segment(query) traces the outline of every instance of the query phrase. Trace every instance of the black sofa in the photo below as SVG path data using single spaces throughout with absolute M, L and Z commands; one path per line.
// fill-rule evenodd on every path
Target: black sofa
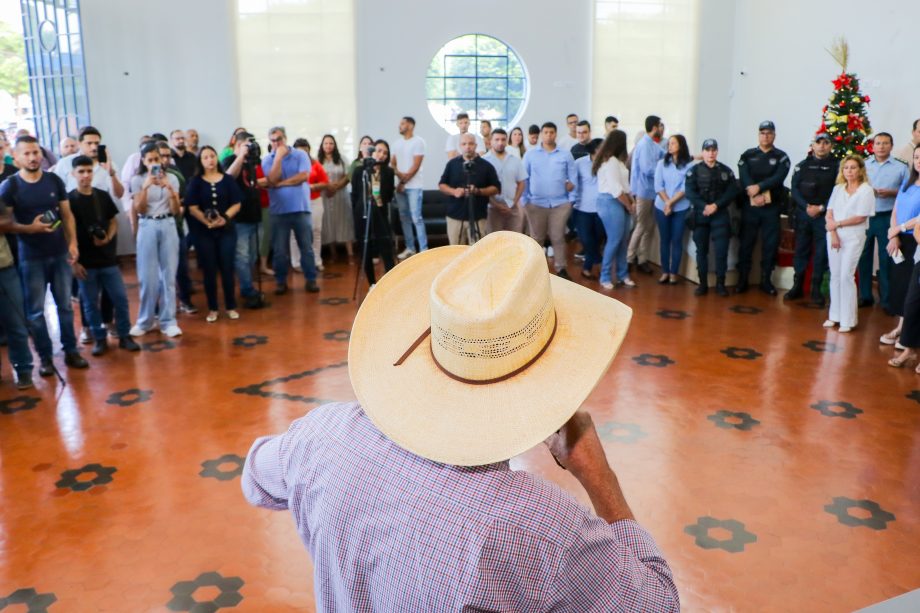
M 439 190 L 423 190 L 423 199 L 422 212 L 429 243 L 442 244 L 446 243 L 447 234 L 446 219 L 446 214 L 448 202 L 448 197 Z M 402 237 L 403 233 L 398 213 L 396 202 L 391 207 L 391 226 L 396 236 Z

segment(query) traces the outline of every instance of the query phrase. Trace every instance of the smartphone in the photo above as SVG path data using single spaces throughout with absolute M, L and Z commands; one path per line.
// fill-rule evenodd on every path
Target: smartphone
M 899 264 L 905 261 L 905 257 L 899 248 L 892 257 L 893 260 L 895 264 Z
M 162 174 L 162 166 L 158 164 L 155 164 L 151 166 L 150 170 L 151 176 L 156 177 L 160 177 Z
M 108 161 L 107 157 L 106 144 L 99 144 L 97 152 L 97 158 L 99 163 L 105 163 Z

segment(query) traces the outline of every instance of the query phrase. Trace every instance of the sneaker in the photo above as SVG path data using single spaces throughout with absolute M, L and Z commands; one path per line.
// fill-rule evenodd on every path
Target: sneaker
M 416 254 L 414 250 L 407 248 L 404 251 L 397 255 L 397 259 L 400 260 L 404 260 Z
M 573 257 L 577 260 L 583 261 L 585 259 L 585 255 L 582 251 L 582 253 L 576 253 Z
M 96 341 L 91 353 L 92 356 L 97 357 L 102 356 L 106 352 L 108 348 L 107 341 L 104 339 Z
M 319 272 L 323 272 L 325 270 L 323 265 L 322 263 L 318 263 L 317 265 L 316 263 L 316 268 Z
M 163 332 L 166 336 L 171 338 L 176 337 L 182 335 L 182 331 L 177 325 L 173 324 L 173 325 L 167 327 Z
M 302 268 L 298 265 L 296 266 L 292 266 L 292 268 L 296 273 L 300 273 L 302 272 Z
M 107 334 L 110 338 L 117 339 L 119 338 L 118 333 L 114 325 L 111 325 L 107 327 Z
M 186 314 L 196 314 L 199 310 L 190 303 L 184 302 L 180 302 L 178 308 L 179 313 Z
M 822 324 L 824 328 L 832 328 L 836 326 L 837 324 L 838 323 L 833 321 L 829 319 Z
M 699 285 L 694 291 L 694 295 L 697 296 L 703 296 L 707 294 L 708 292 L 708 286 L 704 285 Z
M 853 327 L 847 326 L 842 326 L 837 330 L 841 333 L 847 333 L 851 331 L 852 331 Z
M 305 288 L 308 293 L 319 293 L 320 289 L 315 280 L 308 280 L 306 284 Z
M 283 295 L 287 293 L 288 289 L 287 285 L 278 285 L 274 291 L 274 295 L 278 296 Z
M 621 281 L 624 286 L 632 288 L 636 287 L 637 285 L 630 277 L 626 277 Z
M 614 288 L 614 284 L 612 282 L 608 281 L 601 281 L 600 284 L 601 288 L 608 291 L 613 289 Z
M 546 255 L 549 259 L 554 257 L 554 250 L 552 246 L 550 246 L 546 248 Z
M 210 311 L 207 316 L 206 318 L 206 322 L 209 323 L 213 323 L 217 321 L 219 315 L 217 311 Z
M 142 336 L 148 333 L 150 330 L 143 328 L 136 324 L 130 329 L 129 333 L 131 336 L 138 337 Z
M 24 371 L 17 373 L 17 377 L 16 388 L 19 390 L 23 390 L 28 389 L 34 387 L 34 381 L 33 383 L 32 373 L 29 371 Z
M 129 336 L 120 339 L 118 344 L 119 348 L 126 350 L 130 352 L 137 352 L 141 350 L 141 347 Z
M 240 314 L 235 310 L 232 309 L 227 311 L 227 317 L 231 320 L 237 320 L 240 318 Z
M 79 343 L 84 345 L 93 343 L 93 339 L 89 333 L 88 328 L 83 328 L 80 333 L 79 338 Z
M 45 377 L 49 377 L 55 375 L 55 368 L 51 359 L 52 358 L 42 358 L 40 362 L 39 371 L 40 376 Z
M 65 363 L 68 367 L 78 369 L 84 369 L 89 367 L 89 363 L 77 352 L 74 352 L 65 354 Z
M 557 271 L 556 275 L 561 278 L 571 281 L 572 279 L 567 270 L 566 269 L 562 269 L 558 271 Z

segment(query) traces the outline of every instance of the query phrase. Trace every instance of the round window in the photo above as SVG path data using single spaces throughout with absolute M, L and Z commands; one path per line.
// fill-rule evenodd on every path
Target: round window
M 39 38 L 42 48 L 49 53 L 54 51 L 57 47 L 58 43 L 58 37 L 57 30 L 54 24 L 47 20 L 41 22 L 39 29 Z
M 517 123 L 524 111 L 529 93 L 529 81 L 522 61 L 512 48 L 496 38 L 481 34 L 469 34 L 455 38 L 444 45 L 430 61 L 426 81 L 426 93 L 428 108 L 437 123 L 450 133 L 458 133 L 455 123 L 456 115 L 467 112 L 475 128 L 480 120 L 489 120 L 494 127 L 511 127 Z

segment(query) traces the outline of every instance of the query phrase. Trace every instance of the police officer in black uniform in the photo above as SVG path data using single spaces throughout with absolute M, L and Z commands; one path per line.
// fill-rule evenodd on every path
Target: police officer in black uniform
M 815 137 L 812 147 L 813 153 L 795 167 L 791 183 L 791 192 L 795 207 L 795 253 L 793 262 L 795 273 L 794 285 L 783 297 L 788 300 L 802 299 L 806 268 L 813 249 L 813 269 L 811 287 L 811 302 L 822 307 L 826 304 L 821 291 L 822 280 L 828 267 L 825 220 L 826 207 L 834 187 L 838 172 L 838 160 L 831 155 L 832 143 L 827 133 L 819 133 Z
M 685 187 L 685 194 L 691 204 L 691 214 L 693 218 L 693 238 L 696 248 L 696 258 L 699 276 L 699 285 L 694 294 L 699 297 L 708 293 L 709 242 L 711 238 L 715 245 L 716 261 L 716 293 L 721 296 L 727 296 L 728 292 L 725 286 L 730 230 L 729 204 L 734 201 L 739 191 L 733 172 L 727 165 L 717 161 L 718 145 L 716 139 L 706 139 L 702 146 L 702 162 L 693 165 L 686 174 Z
M 764 121 L 759 126 L 759 146 L 745 151 L 739 161 L 739 173 L 742 186 L 746 191 L 747 200 L 743 206 L 741 240 L 739 260 L 739 280 L 734 292 L 741 293 L 747 292 L 754 247 L 759 232 L 762 240 L 761 290 L 770 295 L 778 294 L 771 280 L 780 238 L 780 221 L 781 207 L 785 197 L 783 182 L 790 169 L 790 160 L 786 154 L 773 146 L 775 138 L 775 124 L 771 121 Z

